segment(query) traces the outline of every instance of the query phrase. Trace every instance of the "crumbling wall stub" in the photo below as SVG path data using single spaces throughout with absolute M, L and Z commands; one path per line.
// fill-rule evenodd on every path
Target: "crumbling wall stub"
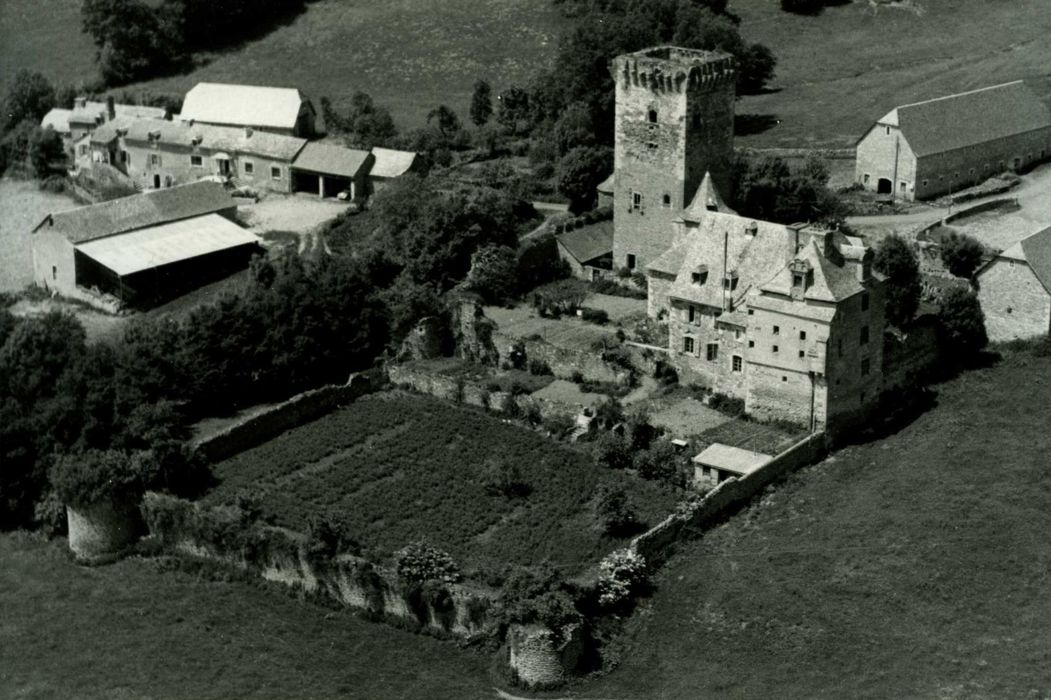
M 583 651 L 583 645 L 580 625 L 575 624 L 567 626 L 557 632 L 543 625 L 531 624 L 527 625 L 512 625 L 508 632 L 509 656 L 509 665 L 520 681 L 531 687 L 538 688 L 555 686 L 564 682 L 567 676 L 576 669 Z

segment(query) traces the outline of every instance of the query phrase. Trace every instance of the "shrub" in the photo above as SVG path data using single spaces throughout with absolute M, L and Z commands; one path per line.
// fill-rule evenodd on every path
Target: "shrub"
M 528 363 L 528 370 L 530 374 L 538 376 L 547 376 L 554 375 L 550 367 L 545 361 L 538 359 L 531 359 Z
M 430 582 L 455 583 L 459 581 L 461 577 L 459 567 L 448 553 L 421 541 L 406 546 L 394 554 L 397 575 L 402 581 L 412 584 L 424 584 Z
M 657 479 L 673 485 L 682 485 L 683 465 L 684 459 L 682 454 L 671 442 L 664 440 L 657 440 L 647 449 L 637 451 L 634 456 L 633 464 L 639 475 L 647 479 Z
M 511 571 L 501 587 L 502 593 L 496 609 L 496 616 L 503 624 L 518 623 L 522 624 L 539 623 L 556 632 L 568 625 L 579 622 L 581 617 L 560 573 L 552 567 L 542 566 L 535 569 L 517 567 Z
M 44 533 L 49 538 L 60 536 L 66 533 L 66 520 L 65 509 L 62 502 L 54 491 L 48 491 L 34 506 L 34 522 Z
M 978 241 L 971 237 L 953 232 L 942 241 L 940 252 L 940 259 L 952 275 L 969 279 L 981 263 L 984 253 L 984 248 Z
M 887 276 L 886 293 L 886 316 L 888 321 L 899 327 L 911 320 L 918 307 L 921 290 L 919 268 L 915 254 L 907 242 L 896 234 L 883 239 L 877 248 L 873 263 L 873 268 Z
M 956 355 L 966 358 L 975 354 L 988 343 L 984 321 L 984 315 L 977 297 L 971 290 L 953 286 L 944 293 L 941 304 L 940 317 L 948 345 Z
M 615 536 L 629 533 L 638 526 L 639 520 L 636 508 L 629 498 L 624 488 L 620 486 L 604 485 L 596 494 L 594 507 L 597 520 L 606 533 Z
M 653 377 L 662 384 L 667 385 L 678 384 L 679 378 L 676 369 L 670 364 L 663 360 L 658 360 L 655 364 L 655 368 Z
M 553 438 L 560 439 L 567 437 L 574 431 L 576 424 L 574 417 L 566 413 L 554 413 L 542 419 L 542 423 L 543 427 Z
M 737 397 L 733 397 L 719 392 L 715 392 L 710 395 L 708 402 L 708 406 L 713 409 L 734 417 L 742 415 L 745 409 L 745 403 L 744 399 Z
M 600 309 L 584 308 L 582 311 L 582 320 L 602 325 L 608 323 L 609 319 L 608 313 L 604 310 Z
M 309 522 L 309 530 L 310 542 L 308 550 L 312 555 L 330 558 L 337 554 L 346 552 L 360 554 L 360 547 L 356 541 L 347 535 L 345 528 L 333 514 L 323 513 L 314 515 Z
M 143 477 L 128 454 L 114 450 L 89 450 L 79 453 L 65 454 L 57 457 L 49 473 L 51 483 L 59 499 L 64 503 L 75 508 L 108 502 L 118 502 L 137 499 L 144 491 Z
M 632 455 L 628 441 L 621 436 L 611 433 L 606 433 L 601 436 L 596 445 L 596 460 L 602 465 L 611 469 L 626 469 L 633 466 Z
M 601 573 L 598 581 L 599 603 L 606 608 L 616 608 L 626 605 L 637 592 L 646 584 L 647 578 L 646 562 L 640 555 L 629 549 L 622 549 L 612 553 L 602 560 L 600 567 Z
M 619 402 L 611 398 L 608 398 L 597 406 L 595 412 L 595 419 L 599 426 L 607 430 L 611 429 L 614 425 L 624 422 L 625 416 L 623 409 Z
M 626 286 L 610 278 L 602 278 L 590 282 L 591 290 L 595 293 L 630 298 L 643 299 L 647 298 L 647 292 L 641 289 Z
M 520 468 L 516 462 L 498 457 L 487 459 L 482 468 L 481 477 L 486 486 L 486 490 L 492 495 L 499 495 L 509 498 L 527 495 L 530 489 L 524 478 Z
M 584 383 L 584 377 L 581 371 L 577 370 L 572 370 L 570 378 L 573 383 L 580 384 Z

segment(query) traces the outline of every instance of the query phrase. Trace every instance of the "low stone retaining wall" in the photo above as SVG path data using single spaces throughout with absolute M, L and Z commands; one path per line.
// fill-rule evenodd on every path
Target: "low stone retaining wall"
M 825 453 L 826 437 L 823 433 L 815 433 L 805 438 L 774 457 L 768 464 L 741 478 L 732 478 L 722 482 L 699 501 L 667 518 L 656 526 L 632 540 L 630 548 L 651 564 L 663 561 L 676 543 L 721 520 L 752 498 L 768 485 L 787 474 L 819 459 Z
M 86 507 L 66 507 L 68 535 L 68 544 L 77 561 L 84 563 L 100 563 L 119 556 L 136 542 L 143 531 L 142 519 L 137 507 L 133 504 L 103 502 Z
M 149 491 L 144 498 L 142 509 L 150 535 L 157 540 L 165 551 L 201 558 L 240 569 L 270 581 L 335 601 L 347 607 L 366 612 L 385 620 L 439 634 L 468 639 L 491 632 L 495 625 L 488 611 L 498 592 L 478 585 L 446 584 L 418 587 L 404 585 L 394 572 L 352 554 L 330 555 L 317 549 L 317 544 L 304 534 L 281 528 L 245 521 L 243 513 L 236 507 L 207 508 L 191 502 Z
M 374 390 L 374 384 L 366 374 L 351 375 L 346 385 L 331 385 L 299 394 L 279 404 L 247 417 L 216 434 L 195 442 L 193 447 L 210 461 L 218 461 L 263 443 L 279 434 L 322 416 L 343 405 L 349 404 L 361 396 Z

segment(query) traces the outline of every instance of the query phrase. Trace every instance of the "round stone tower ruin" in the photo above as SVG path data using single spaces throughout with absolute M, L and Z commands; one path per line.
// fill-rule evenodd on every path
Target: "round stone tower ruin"
M 614 266 L 641 270 L 673 244 L 673 223 L 691 200 L 706 172 L 710 172 L 721 197 L 730 198 L 733 160 L 734 105 L 736 80 L 735 59 L 727 53 L 662 46 L 616 57 L 612 67 L 615 84 Z

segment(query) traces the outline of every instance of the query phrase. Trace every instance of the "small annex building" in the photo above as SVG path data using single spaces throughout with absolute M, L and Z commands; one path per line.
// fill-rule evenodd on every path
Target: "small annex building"
M 371 150 L 374 160 L 369 174 L 370 194 L 374 193 L 383 187 L 392 180 L 407 174 L 420 172 L 423 167 L 418 153 L 387 148 L 373 147 Z
M 1023 169 L 1051 157 L 1051 110 L 1022 80 L 896 107 L 879 119 L 856 144 L 856 182 L 866 190 L 907 200 L 924 200 L 958 191 L 977 184 L 998 173 Z
M 1051 333 L 1051 226 L 1020 241 L 997 255 L 977 272 L 978 297 L 985 317 L 986 331 L 990 341 L 996 342 L 1028 338 Z
M 375 158 L 371 152 L 352 149 L 341 146 L 316 142 L 307 142 L 292 162 L 292 191 L 304 191 L 316 193 L 322 198 L 336 196 L 341 193 L 346 193 L 345 198 L 351 201 L 358 201 L 366 196 L 368 185 L 367 175 L 373 166 Z
M 34 281 L 48 291 L 111 310 L 127 306 L 148 306 L 180 295 L 200 285 L 219 279 L 245 267 L 252 255 L 261 251 L 259 238 L 233 221 L 237 204 L 220 184 L 206 181 L 143 193 L 46 216 L 32 231 Z
M 559 257 L 568 264 L 573 276 L 585 280 L 597 280 L 612 273 L 613 247 L 613 222 L 609 220 L 593 223 L 561 234 L 556 237 L 556 244 Z
M 185 96 L 180 116 L 181 120 L 198 124 L 232 127 L 251 127 L 255 130 L 310 139 L 318 133 L 316 112 L 311 102 L 297 88 L 286 88 L 203 82 L 194 86 Z
M 713 443 L 692 459 L 694 465 L 694 485 L 706 485 L 713 486 L 727 479 L 746 476 L 770 462 L 773 458 L 769 455 L 720 443 Z

